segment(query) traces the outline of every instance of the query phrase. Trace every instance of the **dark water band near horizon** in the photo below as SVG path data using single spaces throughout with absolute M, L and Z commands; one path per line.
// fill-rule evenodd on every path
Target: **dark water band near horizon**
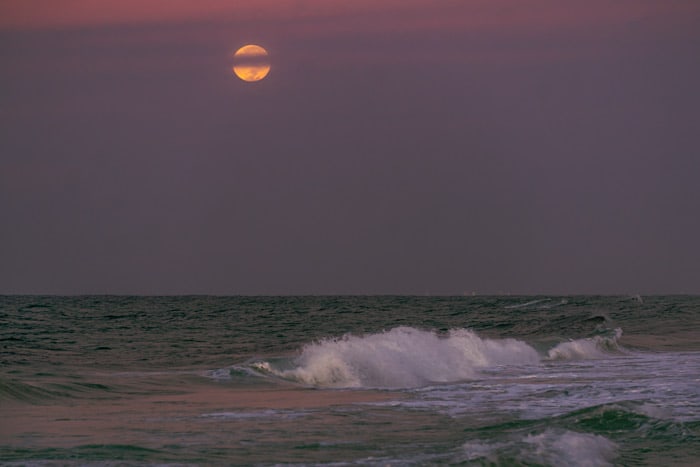
M 700 459 L 700 296 L 512 296 L 440 297 L 386 296 L 260 297 L 0 296 L 0 463 L 7 465 L 202 465 L 430 465 L 439 464 L 531 466 L 696 465 Z

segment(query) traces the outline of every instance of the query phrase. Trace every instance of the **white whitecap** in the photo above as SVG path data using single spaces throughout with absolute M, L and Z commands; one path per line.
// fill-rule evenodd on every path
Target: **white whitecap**
M 462 445 L 464 460 L 470 462 L 478 462 L 490 465 L 499 465 L 505 459 L 517 459 L 527 464 L 575 467 L 610 467 L 617 454 L 617 445 L 603 436 L 566 430 L 549 429 L 539 434 L 530 434 L 522 438 L 513 438 L 508 441 L 495 442 L 491 441 L 468 441 Z
M 556 465 L 576 467 L 604 467 L 612 465 L 612 461 L 616 456 L 617 445 L 603 436 L 569 431 L 559 432 L 552 430 L 548 430 L 543 433 L 535 435 L 528 435 L 524 441 L 534 450 L 529 454 L 537 462 L 542 462 L 548 465 Z
M 597 336 L 573 340 L 561 343 L 548 351 L 548 358 L 554 360 L 577 360 L 603 358 L 609 355 L 610 351 L 620 351 L 618 341 L 622 334 L 622 329 L 616 328 L 614 336 Z
M 536 351 L 524 342 L 513 339 L 486 339 L 480 337 L 472 331 L 463 329 L 452 330 L 444 337 L 433 332 L 407 327 L 398 327 L 385 332 L 361 336 L 347 335 L 341 338 L 324 340 L 304 346 L 292 369 L 281 370 L 266 362 L 260 364 L 264 369 L 281 377 L 295 380 L 306 384 L 324 387 L 374 387 L 403 388 L 423 386 L 427 384 L 456 382 L 474 378 L 479 368 L 501 365 L 535 364 L 540 361 Z

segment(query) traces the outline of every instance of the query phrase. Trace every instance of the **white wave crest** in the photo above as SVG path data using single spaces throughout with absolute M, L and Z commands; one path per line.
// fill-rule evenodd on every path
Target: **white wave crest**
M 565 430 L 548 429 L 540 434 L 530 434 L 522 438 L 501 442 L 488 442 L 468 441 L 463 446 L 465 460 L 471 463 L 476 461 L 484 465 L 501 465 L 506 458 L 508 466 L 514 462 L 510 459 L 517 458 L 526 464 L 580 467 L 605 467 L 610 466 L 617 455 L 617 444 L 602 436 Z
M 620 351 L 618 341 L 622 334 L 622 329 L 616 328 L 613 336 L 596 336 L 589 338 L 578 339 L 567 342 L 561 343 L 548 351 L 548 358 L 554 360 L 575 360 L 604 358 L 608 356 L 610 351 Z
M 433 332 L 407 327 L 398 327 L 385 332 L 363 336 L 348 335 L 337 339 L 327 339 L 305 346 L 301 354 L 295 361 L 296 368 L 280 370 L 265 361 L 257 365 L 261 370 L 311 385 L 326 387 L 378 387 L 395 388 L 418 387 L 428 384 L 456 382 L 473 378 L 478 368 L 511 364 L 537 364 L 540 360 L 537 352 L 524 342 L 513 339 L 483 339 L 471 331 L 463 329 L 452 330 L 445 336 L 440 336 Z
M 611 461 L 615 458 L 617 445 L 603 436 L 567 431 L 560 433 L 548 430 L 540 434 L 527 436 L 524 441 L 534 449 L 533 456 L 537 462 L 543 462 L 549 465 L 555 465 L 583 467 L 595 467 L 612 466 Z

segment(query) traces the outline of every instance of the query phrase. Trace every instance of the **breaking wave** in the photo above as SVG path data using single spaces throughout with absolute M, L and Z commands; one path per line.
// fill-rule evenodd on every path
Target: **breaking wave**
M 474 377 L 479 368 L 501 365 L 537 364 L 541 359 L 536 351 L 526 343 L 513 339 L 484 339 L 469 330 L 458 329 L 441 336 L 434 332 L 407 327 L 398 327 L 385 332 L 363 336 L 346 335 L 341 338 L 322 340 L 305 346 L 299 357 L 294 360 L 294 368 L 280 369 L 268 362 L 260 362 L 253 365 L 257 369 L 306 384 L 325 387 L 417 387 L 434 383 L 448 383 L 466 380 Z
M 536 462 L 551 465 L 563 465 L 587 467 L 600 467 L 613 465 L 612 461 L 616 456 L 617 445 L 608 439 L 599 435 L 566 431 L 559 433 L 553 430 L 549 430 L 537 435 L 528 435 L 524 441 L 532 447 L 531 457 Z
M 606 357 L 612 352 L 616 352 L 621 350 L 618 342 L 622 334 L 622 329 L 616 328 L 610 336 L 599 335 L 588 338 L 579 339 L 561 343 L 548 351 L 548 358 L 554 360 L 578 360 L 602 358 Z
M 612 462 L 617 455 L 617 444 L 602 436 L 565 430 L 548 429 L 538 434 L 527 434 L 524 439 L 498 443 L 470 441 L 463 445 L 465 460 L 471 463 L 476 462 L 485 465 L 545 465 L 583 467 L 602 467 L 613 466 Z
M 312 386 L 338 388 L 406 388 L 426 386 L 431 384 L 452 383 L 473 379 L 479 376 L 479 370 L 504 365 L 519 366 L 539 364 L 543 360 L 574 360 L 603 358 L 618 349 L 617 341 L 623 332 L 617 328 L 612 336 L 597 336 L 560 343 L 541 356 L 529 343 L 512 338 L 498 339 L 482 338 L 473 331 L 465 329 L 454 329 L 445 334 L 408 327 L 398 327 L 384 332 L 359 336 L 349 334 L 339 338 L 327 338 L 304 346 L 299 356 L 291 360 L 279 359 L 254 362 L 249 365 L 254 371 Z

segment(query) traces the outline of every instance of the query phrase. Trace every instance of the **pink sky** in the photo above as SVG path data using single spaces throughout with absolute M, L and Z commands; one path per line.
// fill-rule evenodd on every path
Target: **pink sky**
M 365 0 L 346 2 L 326 0 L 202 0 L 195 2 L 188 0 L 106 0 L 102 1 L 82 0 L 4 0 L 0 6 L 0 29 L 94 27 L 125 24 L 202 21 L 244 21 L 264 24 L 268 22 L 350 17 L 361 15 L 372 25 L 372 15 L 383 19 L 380 26 L 386 28 L 432 28 L 455 27 L 484 28 L 515 27 L 566 27 L 605 23 L 621 23 L 640 20 L 649 15 L 672 15 L 681 18 L 686 15 L 699 14 L 700 8 L 697 2 L 680 0 L 654 1 L 645 0 L 566 2 L 555 0 L 535 0 L 526 2 L 521 0 L 476 0 L 459 2 L 447 1 L 439 2 L 424 0 L 384 0 L 380 2 Z M 335 24 L 324 24 L 320 28 L 334 28 Z
M 406 34 L 430 36 L 435 33 L 475 34 L 474 43 L 464 45 L 473 50 L 484 37 L 489 42 L 495 37 L 508 38 L 508 45 L 468 51 L 469 61 L 481 63 L 523 62 L 556 60 L 576 55 L 583 57 L 607 53 L 606 43 L 636 27 L 665 29 L 664 34 L 673 35 L 677 25 L 687 23 L 700 15 L 700 3 L 680 0 L 640 0 L 563 2 L 559 0 L 495 0 L 446 1 L 418 0 L 355 0 L 351 2 L 328 0 L 206 0 L 196 2 L 185 0 L 103 0 L 5 0 L 0 6 L 0 30 L 32 30 L 101 29 L 125 26 L 142 26 L 116 38 L 120 42 L 134 40 L 140 42 L 172 41 L 175 37 L 149 33 L 148 26 L 203 24 L 208 25 L 179 35 L 177 41 L 231 44 L 231 48 L 253 40 L 271 47 L 295 38 L 319 40 L 355 37 L 377 38 Z M 390 60 L 399 62 L 419 59 L 425 63 L 465 59 L 464 50 L 446 41 L 438 50 L 418 43 L 413 55 L 387 56 L 387 50 L 371 48 L 338 51 L 336 55 L 326 57 L 326 64 L 348 61 L 369 64 Z M 522 47 L 518 45 L 535 37 L 546 37 L 550 34 L 586 37 L 573 46 L 551 38 L 534 47 Z M 305 60 L 305 50 L 297 50 L 296 60 Z M 688 31 L 687 25 L 677 29 Z M 308 60 L 316 59 L 313 52 Z M 636 40 L 644 39 L 641 33 Z

